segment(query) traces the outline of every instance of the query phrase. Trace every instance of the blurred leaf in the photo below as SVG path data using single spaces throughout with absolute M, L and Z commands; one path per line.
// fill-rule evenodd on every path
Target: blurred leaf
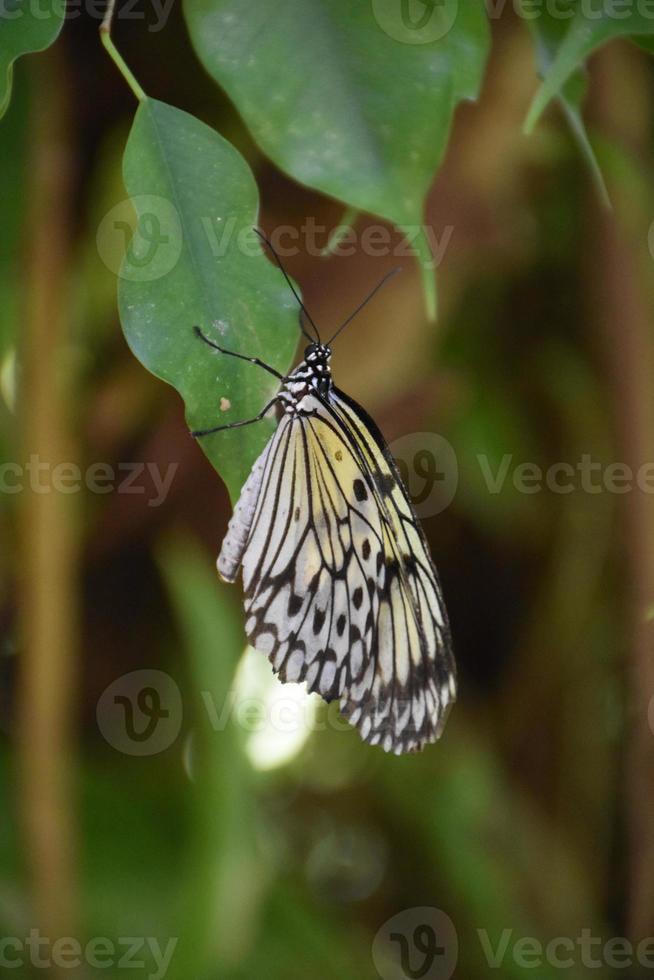
M 83 884 L 82 933 L 85 937 L 108 936 L 114 940 L 127 935 L 157 936 L 165 948 L 169 937 L 178 935 L 179 923 L 169 894 L 179 881 L 188 847 L 189 828 L 184 805 L 187 789 L 179 760 L 179 745 L 161 755 L 138 759 L 109 754 L 89 753 L 80 776 L 81 804 L 81 877 Z M 120 970 L 121 976 L 144 975 L 144 969 Z
M 654 35 L 654 19 L 640 12 L 635 5 L 618 5 L 608 4 L 603 0 L 590 0 L 578 7 L 573 0 L 567 0 L 570 17 L 562 20 L 566 27 L 561 30 L 561 37 L 551 54 L 552 59 L 544 79 L 532 102 L 525 125 L 527 132 L 532 130 L 549 102 L 560 94 L 567 82 L 593 51 L 609 41 L 617 38 L 642 35 Z
M 226 348 L 264 359 L 283 372 L 290 364 L 298 336 L 296 303 L 282 276 L 265 257 L 252 227 L 257 223 L 258 193 L 251 171 L 237 151 L 210 128 L 184 112 L 149 98 L 139 106 L 124 155 L 124 181 L 139 219 L 120 273 L 119 302 L 124 333 L 134 354 L 153 373 L 172 384 L 183 395 L 189 427 L 198 429 L 254 417 L 277 391 L 278 381 L 258 367 L 210 350 L 192 331 L 195 324 Z M 234 431 L 219 433 L 199 441 L 235 499 L 273 424 L 271 420 Z M 119 213 L 106 233 L 130 232 L 127 214 Z
M 0 168 L 5 186 L 12 191 L 4 195 L 2 207 L 2 234 L 0 238 L 0 292 L 2 299 L 0 306 L 0 361 L 4 360 L 5 355 L 15 345 L 19 314 L 19 257 L 25 212 L 27 124 L 29 107 L 26 89 L 22 87 L 15 98 L 0 128 Z
M 633 37 L 632 40 L 641 48 L 651 54 L 654 54 L 654 36 L 641 35 Z
M 338 919 L 333 909 L 323 903 L 319 905 L 314 898 L 294 883 L 282 879 L 278 881 L 268 903 L 261 936 L 248 961 L 245 969 L 237 974 L 238 980 L 265 976 L 267 980 L 298 980 L 316 975 L 318 963 L 321 980 L 357 980 L 370 975 L 370 939 L 349 916 Z
M 582 115 L 582 107 L 587 88 L 586 75 L 584 69 L 577 69 L 572 74 L 559 93 L 558 98 L 569 125 L 593 179 L 599 195 L 605 205 L 610 206 L 608 191 L 594 150 L 587 133 Z M 540 78 L 545 78 L 552 67 L 557 51 L 567 31 L 568 21 L 552 15 L 547 9 L 542 9 L 538 18 L 528 18 L 529 27 L 533 37 Z M 522 0 L 523 10 L 527 8 Z
M 41 3 L 37 4 L 20 0 L 2 0 L 0 15 L 0 119 L 6 111 L 11 97 L 13 65 L 16 59 L 27 53 L 41 51 L 50 46 L 56 39 L 63 24 L 65 4 L 59 0 L 45 0 Z
M 488 50 L 488 23 L 482 2 L 461 4 L 454 0 L 406 11 L 396 0 L 376 0 L 372 3 L 353 3 L 349 0 L 287 0 L 273 4 L 250 5 L 247 10 L 236 0 L 185 0 L 184 10 L 194 46 L 205 67 L 230 96 L 262 150 L 282 169 L 299 181 L 345 202 L 351 208 L 380 215 L 407 230 L 422 225 L 425 198 L 446 149 L 454 108 L 461 99 L 477 97 Z M 433 291 L 433 272 L 423 266 L 424 282 Z
M 194 800 L 194 838 L 188 868 L 180 892 L 180 943 L 175 957 L 174 976 L 182 978 L 209 976 L 209 968 L 217 963 L 226 966 L 239 957 L 248 940 L 248 923 L 255 913 L 266 878 L 254 844 L 256 812 L 249 768 L 240 746 L 232 713 L 228 714 L 234 671 L 244 643 L 240 619 L 235 606 L 226 597 L 227 588 L 219 586 L 214 570 L 199 552 L 187 543 L 169 543 L 162 552 L 162 565 L 181 629 L 189 661 L 195 727 L 192 736 L 190 759 Z M 223 719 L 218 729 L 212 727 L 207 705 L 210 701 L 216 717 Z
M 452 915 L 458 933 L 461 976 L 486 976 L 490 970 L 486 947 L 500 951 L 509 929 L 509 940 L 501 964 L 501 976 L 521 980 L 527 969 L 512 953 L 512 945 L 525 935 L 547 942 L 552 936 L 569 935 L 577 922 L 593 929 L 595 935 L 603 935 L 603 926 L 590 885 L 588 870 L 542 814 L 507 777 L 492 741 L 466 724 L 459 707 L 451 720 L 444 740 L 431 756 L 418 757 L 403 768 L 401 780 L 391 760 L 381 770 L 390 819 L 403 830 L 420 859 L 417 880 L 412 882 L 413 893 L 438 894 L 440 907 Z M 537 971 L 539 980 L 554 980 L 562 968 L 544 955 Z M 579 959 L 565 973 L 576 980 L 587 975 Z M 597 975 L 604 978 L 609 971 L 598 968 Z

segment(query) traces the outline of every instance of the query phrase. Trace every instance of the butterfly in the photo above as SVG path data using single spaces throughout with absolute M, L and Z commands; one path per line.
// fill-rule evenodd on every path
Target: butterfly
M 319 332 L 270 243 L 265 238 L 300 306 L 300 329 L 309 342 L 300 365 L 285 377 L 261 360 L 223 349 L 196 327 L 195 332 L 206 344 L 223 354 L 249 361 L 279 378 L 281 388 L 255 418 L 193 432 L 195 438 L 260 421 L 275 405 L 281 409 L 277 427 L 245 481 L 216 562 L 221 579 L 233 583 L 242 572 L 247 636 L 251 645 L 269 656 L 274 672 L 285 682 L 302 682 L 328 702 L 338 699 L 341 712 L 366 741 L 396 754 L 418 751 L 441 735 L 449 708 L 456 698 L 456 676 L 449 625 L 438 576 L 423 531 L 382 433 L 365 411 L 332 383 L 330 363 L 333 340 L 393 273 L 384 279 L 326 343 L 321 342 Z M 315 332 L 315 339 L 304 329 L 302 312 Z

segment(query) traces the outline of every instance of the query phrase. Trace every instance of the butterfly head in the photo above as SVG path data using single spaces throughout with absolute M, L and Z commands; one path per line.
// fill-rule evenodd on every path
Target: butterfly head
M 304 360 L 310 365 L 318 367 L 319 366 L 328 367 L 332 353 L 331 348 L 327 345 L 319 343 L 311 343 L 305 348 L 304 355 Z

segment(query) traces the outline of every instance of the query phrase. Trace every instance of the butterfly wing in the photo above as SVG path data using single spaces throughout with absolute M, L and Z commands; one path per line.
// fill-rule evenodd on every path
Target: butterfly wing
M 371 717 L 371 736 L 384 744 L 390 732 L 403 751 L 419 748 L 426 742 L 435 741 L 442 732 L 449 708 L 456 697 L 456 674 L 449 625 L 441 588 L 425 536 L 386 442 L 376 424 L 354 400 L 335 388 L 329 402 L 329 409 L 337 420 L 344 437 L 349 439 L 367 479 L 367 489 L 371 490 L 382 517 L 385 569 L 378 625 L 371 655 L 370 674 L 350 689 L 348 700 L 343 698 L 342 709 L 351 722 L 360 726 Z M 379 706 L 372 712 L 368 682 L 372 683 L 373 699 Z M 392 675 L 387 668 L 390 661 L 395 667 Z
M 342 711 L 366 740 L 398 753 L 415 749 L 438 737 L 455 690 L 447 622 L 437 577 L 422 533 L 396 469 L 378 430 L 358 406 L 334 389 L 328 400 L 312 396 L 309 413 L 298 416 L 285 415 L 246 483 L 218 560 L 221 573 L 232 581 L 242 563 L 246 614 L 246 632 L 252 645 L 266 653 L 283 681 L 306 681 L 309 690 L 317 691 L 328 701 L 339 697 Z

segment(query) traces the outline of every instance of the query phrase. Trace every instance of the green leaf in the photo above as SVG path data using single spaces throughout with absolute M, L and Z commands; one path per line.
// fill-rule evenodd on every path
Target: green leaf
M 282 169 L 297 180 L 341 200 L 352 209 L 374 213 L 407 230 L 422 225 L 425 199 L 446 148 L 456 102 L 477 96 L 488 50 L 488 25 L 483 3 L 450 1 L 400 4 L 395 0 L 354 3 L 350 0 L 289 0 L 245 6 L 237 0 L 185 0 L 184 8 L 193 44 L 205 67 L 230 96 L 262 150 Z
M 192 544 L 182 541 L 169 541 L 161 552 L 161 563 L 188 656 L 194 721 L 191 761 L 193 780 L 193 843 L 179 897 L 180 941 L 175 956 L 171 978 L 208 977 L 212 966 L 224 966 L 238 956 L 242 933 L 259 900 L 264 877 L 256 863 L 256 802 L 249 769 L 237 737 L 232 704 L 228 714 L 234 672 L 245 643 L 237 607 L 227 597 L 227 588 L 218 584 L 214 566 Z M 217 718 L 225 718 L 223 725 L 213 729 L 209 717 L 209 703 Z
M 44 0 L 38 4 L 27 0 L 0 0 L 0 118 L 4 115 L 10 101 L 12 84 L 13 64 L 17 58 L 25 54 L 44 50 L 55 41 L 63 25 L 65 6 L 63 0 Z
M 578 68 L 572 74 L 557 96 L 569 126 L 590 172 L 600 198 L 606 206 L 610 206 L 608 191 L 594 150 L 585 127 L 582 114 L 582 108 L 587 89 L 587 80 L 584 68 Z M 546 77 L 555 59 L 557 51 L 567 31 L 569 21 L 554 16 L 543 8 L 537 18 L 528 18 L 528 23 L 534 42 L 536 56 L 539 73 L 542 78 Z M 523 14 L 529 9 L 523 0 L 521 10 Z
M 2 211 L 2 235 L 0 239 L 0 289 L 3 299 L 0 309 L 0 359 L 4 357 L 7 351 L 15 344 L 19 314 L 19 259 L 26 203 L 28 118 L 29 108 L 27 86 L 20 86 L 0 131 L 0 170 L 6 187 L 14 190 L 4 196 Z
M 570 8 L 560 42 L 557 46 L 551 65 L 531 105 L 525 125 L 526 132 L 532 131 L 542 113 L 551 100 L 559 95 L 565 84 L 593 51 L 609 41 L 621 37 L 654 35 L 654 17 L 645 15 L 636 5 L 630 5 L 628 10 L 622 0 L 588 0 L 580 6 L 573 5 L 568 1 Z
M 253 228 L 257 224 L 258 194 L 252 173 L 238 152 L 216 132 L 184 112 L 148 98 L 138 108 L 124 157 L 124 180 L 139 222 L 120 271 L 119 300 L 122 325 L 128 342 L 135 355 L 151 372 L 173 385 L 182 395 L 190 428 L 201 429 L 254 417 L 277 391 L 279 381 L 259 367 L 210 350 L 192 331 L 196 324 L 225 348 L 263 359 L 282 372 L 288 369 L 298 337 L 297 305 L 279 270 L 265 257 Z M 274 422 L 266 420 L 250 426 L 205 437 L 199 441 L 235 499 Z M 119 208 L 105 219 L 107 236 L 129 233 L 127 214 Z

